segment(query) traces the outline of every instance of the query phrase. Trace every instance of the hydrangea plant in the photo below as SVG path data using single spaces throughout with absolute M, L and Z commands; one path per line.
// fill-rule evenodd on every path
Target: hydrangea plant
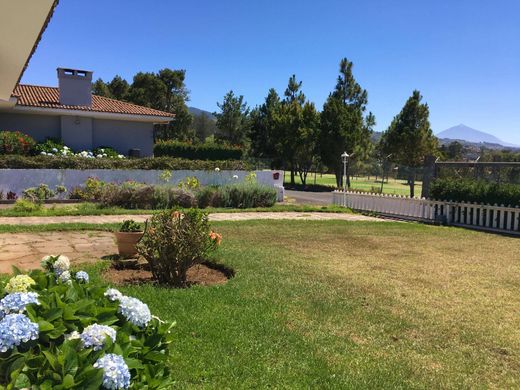
M 45 271 L 35 270 L 24 276 L 20 272 L 7 283 L 9 290 L 0 291 L 0 388 L 36 388 L 44 390 L 59 389 L 152 389 L 171 388 L 170 370 L 168 362 L 171 344 L 171 331 L 173 324 L 168 324 L 151 315 L 147 305 L 135 298 L 125 296 L 119 291 L 88 283 L 88 274 L 82 271 L 75 273 L 69 268 L 70 262 L 65 257 L 49 256 L 44 259 Z M 68 274 L 67 283 L 62 283 L 60 278 Z M 14 292 L 13 288 L 27 290 Z

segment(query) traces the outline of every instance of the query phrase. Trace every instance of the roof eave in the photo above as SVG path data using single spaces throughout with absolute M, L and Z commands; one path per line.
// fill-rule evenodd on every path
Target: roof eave
M 91 111 L 67 109 L 49 108 L 17 105 L 9 110 L 13 112 L 30 114 L 51 115 L 68 116 L 87 117 L 97 119 L 117 120 L 124 121 L 155 123 L 168 123 L 174 120 L 174 117 L 149 115 L 133 114 Z

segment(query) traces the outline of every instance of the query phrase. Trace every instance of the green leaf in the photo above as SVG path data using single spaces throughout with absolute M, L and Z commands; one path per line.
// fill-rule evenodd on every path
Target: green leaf
M 64 310 L 60 308 L 52 308 L 46 313 L 45 314 L 45 319 L 50 322 L 62 317 Z
M 50 331 L 54 329 L 54 327 L 50 322 L 44 321 L 43 320 L 38 322 L 40 332 L 46 332 Z
M 15 388 L 20 389 L 29 388 L 31 384 L 30 381 L 29 377 L 25 374 L 24 373 L 20 373 L 16 379 L 15 384 Z
M 57 359 L 51 352 L 44 350 L 42 352 L 45 356 L 47 360 L 51 366 L 53 370 L 57 370 Z
M 68 374 L 63 378 L 63 382 L 62 382 L 65 389 L 69 389 L 75 386 L 74 378 L 72 375 Z

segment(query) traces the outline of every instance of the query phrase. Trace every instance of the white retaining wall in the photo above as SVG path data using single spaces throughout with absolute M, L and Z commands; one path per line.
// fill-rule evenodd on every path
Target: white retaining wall
M 41 184 L 46 184 L 52 189 L 59 185 L 63 185 L 68 189 L 82 185 L 90 177 L 95 177 L 106 182 L 120 183 L 131 180 L 148 184 L 163 184 L 176 185 L 187 177 L 196 177 L 202 185 L 220 185 L 243 181 L 250 172 L 244 171 L 221 171 L 183 170 L 171 171 L 171 179 L 167 183 L 160 177 L 166 171 L 160 170 L 122 170 L 100 169 L 79 170 L 69 169 L 0 169 L 0 190 L 5 194 L 11 190 L 19 196 L 26 188 L 35 187 Z M 284 171 L 255 171 L 257 183 L 275 187 L 278 192 L 278 201 L 283 201 L 284 192 L 283 183 Z M 232 178 L 235 174 L 239 179 Z M 273 178 L 278 174 L 278 179 Z
M 333 204 L 358 210 L 378 213 L 386 215 L 417 220 L 442 222 L 451 225 L 471 227 L 486 230 L 501 231 L 509 233 L 520 234 L 520 208 L 495 205 L 488 205 L 473 203 L 429 200 L 422 198 L 410 198 L 402 196 L 367 193 L 335 191 L 333 197 Z

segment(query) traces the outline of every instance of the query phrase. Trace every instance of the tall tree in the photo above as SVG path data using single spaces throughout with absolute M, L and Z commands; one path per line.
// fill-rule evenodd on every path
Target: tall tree
M 276 117 L 280 109 L 281 101 L 279 96 L 275 89 L 271 88 L 269 91 L 264 103 L 252 110 L 250 117 L 250 138 L 251 142 L 250 149 L 253 156 L 261 158 L 272 158 L 276 156 L 275 146 L 276 128 Z
M 167 88 L 163 81 L 153 72 L 139 72 L 134 76 L 132 84 L 129 89 L 128 98 L 132 103 L 156 109 L 165 111 L 167 106 L 166 102 Z
M 200 142 L 204 142 L 206 138 L 210 136 L 216 132 L 216 126 L 214 118 L 210 117 L 206 112 L 203 111 L 194 115 L 194 119 L 193 124 L 196 139 Z
M 112 97 L 109 89 L 106 83 L 100 78 L 98 78 L 92 85 L 92 92 L 94 95 L 106 97 Z
M 321 114 L 321 122 L 320 145 L 322 162 L 335 172 L 337 186 L 339 187 L 343 185 L 341 154 L 346 150 L 348 154 L 358 157 L 363 157 L 368 153 L 370 145 L 370 138 L 375 121 L 375 116 L 371 113 L 365 116 L 366 106 L 368 101 L 366 90 L 362 89 L 355 79 L 352 72 L 353 64 L 345 58 L 340 61 L 339 74 L 335 88 L 326 101 Z M 347 165 L 347 184 L 350 185 Z
M 392 153 L 392 160 L 409 168 L 409 176 L 408 181 L 410 188 L 410 196 L 414 197 L 414 192 L 416 168 L 422 166 L 426 156 L 435 154 L 438 149 L 438 139 L 434 136 L 430 127 L 429 116 L 429 106 L 425 103 L 421 103 L 422 97 L 418 90 L 414 90 L 412 94 L 406 102 L 400 113 L 394 117 L 389 127 L 383 134 L 380 141 L 382 149 L 386 153 Z
M 127 97 L 129 89 L 129 83 L 120 76 L 116 75 L 108 85 L 108 88 L 110 92 L 112 97 L 115 99 L 124 101 L 127 100 Z
M 225 95 L 222 103 L 217 103 L 217 104 L 221 112 L 215 112 L 214 115 L 217 119 L 216 125 L 219 130 L 217 137 L 220 141 L 228 142 L 233 145 L 243 146 L 246 144 L 247 136 L 249 132 L 249 109 L 242 95 L 236 96 L 232 90 Z
M 320 127 L 320 117 L 313 103 L 306 101 L 301 111 L 300 125 L 298 129 L 298 133 L 295 139 L 294 148 L 295 149 L 294 156 L 295 165 L 301 181 L 304 186 L 306 184 L 307 175 L 311 168 L 317 161 L 319 154 L 318 144 Z

